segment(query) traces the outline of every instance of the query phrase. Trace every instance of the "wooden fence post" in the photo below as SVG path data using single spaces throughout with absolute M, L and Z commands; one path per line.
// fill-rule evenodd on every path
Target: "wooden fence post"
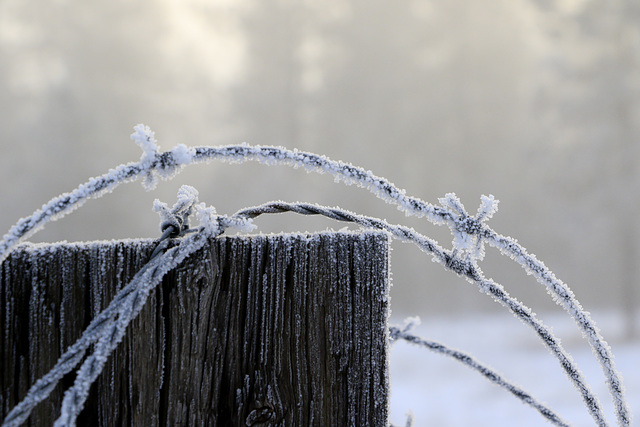
M 77 425 L 114 426 L 274 426 L 387 426 L 388 418 L 387 332 L 389 271 L 388 266 L 388 236 L 379 232 L 353 233 L 328 233 L 217 238 L 165 278 L 161 286 L 156 288 L 94 385 Z M 21 246 L 2 263 L 0 286 L 0 404 L 2 419 L 26 393 L 29 387 L 52 367 L 65 349 L 75 341 L 90 321 L 133 276 L 146 261 L 154 244 L 150 241 L 130 241 Z M 35 426 L 52 425 L 60 410 L 63 392 L 75 379 L 74 373 L 66 375 L 51 395 L 34 410 L 27 424 Z

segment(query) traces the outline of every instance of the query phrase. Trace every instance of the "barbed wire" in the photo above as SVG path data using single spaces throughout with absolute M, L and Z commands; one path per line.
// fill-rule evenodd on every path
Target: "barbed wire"
M 87 399 L 90 387 L 102 371 L 109 356 L 121 341 L 129 324 L 139 313 L 144 306 L 151 290 L 157 286 L 165 275 L 183 262 L 189 255 L 203 247 L 212 238 L 221 234 L 229 227 L 246 228 L 247 220 L 239 218 L 232 219 L 215 215 L 213 210 L 200 205 L 196 205 L 198 192 L 192 187 L 184 186 L 179 191 L 177 203 L 170 209 L 157 201 L 154 207 L 160 213 L 163 220 L 161 224 L 162 235 L 157 241 L 149 259 L 128 284 L 119 291 L 107 307 L 94 318 L 81 336 L 58 360 L 54 367 L 31 387 L 21 402 L 12 409 L 3 421 L 2 427 L 18 426 L 26 420 L 35 406 L 48 397 L 60 380 L 80 363 L 88 347 L 94 345 L 94 352 L 87 357 L 78 370 L 75 382 L 65 393 L 62 404 L 60 417 L 55 422 L 55 427 L 64 427 L 75 426 L 75 422 Z M 195 207 L 202 222 L 198 229 L 189 229 L 188 218 Z M 176 246 L 169 248 L 170 242 L 175 242 Z
M 197 200 L 197 192 L 191 187 L 183 186 L 179 193 L 179 202 L 170 210 L 163 204 L 156 202 L 155 207 L 163 219 L 161 226 L 163 232 L 146 264 L 138 271 L 134 277 L 114 298 L 107 308 L 96 317 L 78 340 L 59 359 L 55 366 L 43 377 L 34 384 L 25 397 L 8 415 L 2 426 L 17 426 L 25 421 L 34 407 L 48 396 L 63 376 L 70 372 L 80 361 L 91 344 L 95 345 L 94 352 L 86 359 L 78 370 L 74 385 L 65 392 L 60 416 L 55 423 L 56 427 L 73 426 L 88 396 L 89 389 L 102 370 L 109 356 L 124 336 L 127 327 L 143 307 L 150 292 L 161 280 L 164 275 L 178 265 L 189 255 L 202 247 L 207 240 L 223 233 L 226 228 L 233 224 L 246 224 L 248 220 L 267 213 L 295 212 L 306 215 L 322 215 L 336 220 L 353 222 L 365 227 L 384 230 L 398 238 L 415 242 L 425 251 L 433 254 L 448 268 L 462 275 L 468 269 L 461 268 L 466 262 L 436 245 L 434 241 L 411 230 L 400 226 L 393 226 L 375 218 L 361 216 L 344 210 L 309 204 L 276 202 L 242 210 L 230 217 L 216 216 L 217 227 L 208 227 L 214 232 L 204 232 L 205 226 L 197 230 L 188 228 L 188 218 Z M 389 327 L 390 340 L 403 339 L 456 359 L 482 374 L 493 382 L 505 388 L 525 403 L 531 406 L 557 426 L 569 426 L 557 414 L 536 400 L 528 393 L 507 381 L 494 371 L 464 353 L 410 334 L 408 325 L 404 329 Z M 191 237 L 180 241 L 177 246 L 167 250 L 168 242 L 191 233 Z M 586 387 L 582 379 L 578 378 L 582 386 Z M 411 426 L 411 418 L 406 422 Z
M 167 152 L 159 152 L 153 132 L 145 125 L 137 125 L 132 138 L 140 145 L 144 152 L 139 162 L 120 166 L 99 177 L 91 179 L 74 190 L 52 199 L 29 217 L 23 218 L 11 228 L 0 243 L 0 262 L 21 241 L 41 229 L 47 222 L 60 218 L 83 204 L 86 200 L 100 196 L 122 184 L 143 177 L 143 184 L 149 189 L 153 188 L 159 178 L 170 179 L 188 164 L 212 161 L 218 159 L 234 163 L 250 161 L 304 168 L 308 171 L 331 174 L 338 181 L 363 187 L 387 202 L 394 204 L 407 214 L 426 218 L 432 223 L 449 226 L 454 237 L 454 251 L 443 251 L 445 266 L 477 283 L 483 291 L 499 301 L 534 329 L 549 348 L 560 344 L 550 336 L 538 329 L 538 322 L 529 310 L 524 310 L 512 301 L 503 288 L 492 281 L 485 279 L 477 265 L 484 255 L 484 243 L 497 248 L 501 253 L 510 257 L 548 289 L 554 297 L 554 301 L 568 312 L 585 335 L 601 366 L 615 407 L 618 423 L 622 426 L 630 425 L 630 415 L 621 378 L 615 367 L 611 350 L 588 313 L 582 307 L 569 287 L 561 281 L 540 261 L 512 238 L 500 235 L 484 223 L 498 208 L 493 196 L 483 197 L 481 207 L 475 216 L 469 215 L 455 194 L 448 194 L 440 200 L 440 207 L 410 196 L 389 181 L 361 168 L 343 162 L 331 160 L 323 156 L 283 148 L 242 145 L 191 148 L 181 144 Z M 600 411 L 598 400 L 573 380 L 594 420 L 600 425 L 606 425 Z M 562 367 L 574 365 L 561 361 Z
M 551 352 L 559 361 L 562 368 L 581 395 L 590 413 L 599 425 L 607 425 L 599 403 L 577 366 L 550 329 L 541 322 L 529 308 L 507 293 L 502 286 L 490 279 L 486 278 L 477 264 L 452 251 L 442 248 L 433 240 L 408 227 L 390 224 L 378 218 L 364 216 L 339 208 L 333 208 L 307 203 L 289 203 L 278 201 L 243 209 L 235 213 L 232 217 L 244 217 L 253 219 L 261 215 L 289 212 L 293 212 L 304 215 L 320 215 L 340 221 L 356 223 L 364 227 L 386 231 L 399 240 L 414 243 L 422 250 L 433 255 L 433 260 L 479 286 L 481 291 L 488 294 L 497 301 L 508 308 L 518 318 L 533 328 Z M 568 425 L 547 408 L 533 400 L 528 400 L 530 395 L 521 391 L 515 386 L 505 382 L 503 386 L 526 403 L 532 406 L 548 419 L 559 425 Z M 443 347 L 441 353 L 451 356 L 484 374 L 493 372 L 488 368 L 475 362 L 471 357 L 459 352 L 451 352 Z M 395 336 L 417 343 L 421 341 L 416 337 L 396 331 Z M 423 340 L 422 345 L 433 350 L 436 347 L 427 345 L 428 341 Z
M 452 349 L 441 343 L 429 340 L 409 333 L 416 322 L 412 319 L 408 319 L 403 327 L 391 326 L 389 330 L 390 339 L 393 341 L 401 339 L 413 344 L 427 349 L 442 355 L 450 357 L 466 365 L 476 371 L 495 384 L 505 389 L 526 404 L 534 408 L 544 417 L 554 425 L 564 427 L 569 427 L 569 424 L 553 411 L 545 405 L 539 402 L 527 392 L 503 378 L 500 374 L 476 360 L 475 358 L 461 351 Z M 408 419 L 408 423 L 412 422 Z

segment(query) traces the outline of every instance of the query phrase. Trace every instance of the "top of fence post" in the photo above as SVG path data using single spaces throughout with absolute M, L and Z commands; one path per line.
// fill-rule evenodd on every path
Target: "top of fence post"
M 388 417 L 387 332 L 389 271 L 388 235 L 380 232 L 265 235 L 215 238 L 165 277 L 131 327 L 101 374 L 77 423 L 87 425 L 323 425 L 386 425 Z M 2 346 L 0 390 L 3 416 L 23 397 L 30 385 L 49 370 L 66 347 L 75 341 L 90 321 L 145 262 L 152 248 L 152 241 L 131 241 L 21 246 L 3 262 L 0 285 Z M 58 416 L 63 391 L 59 387 L 31 413 L 31 423 L 49 426 Z

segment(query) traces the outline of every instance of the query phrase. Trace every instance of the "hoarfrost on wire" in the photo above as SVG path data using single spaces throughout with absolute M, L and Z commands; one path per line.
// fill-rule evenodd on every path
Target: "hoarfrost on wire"
M 453 193 L 447 193 L 444 198 L 440 198 L 439 201 L 443 207 L 449 209 L 454 212 L 459 216 L 460 220 L 455 222 L 448 222 L 453 238 L 453 246 L 454 250 L 459 251 L 468 259 L 473 262 L 482 261 L 485 255 L 484 244 L 484 240 L 481 234 L 481 228 L 485 221 L 491 218 L 498 209 L 498 202 L 493 195 L 482 195 L 480 206 L 475 217 L 471 217 L 467 212 L 457 196 Z
M 127 327 L 143 307 L 151 290 L 161 281 L 164 275 L 179 265 L 191 254 L 204 246 L 209 238 L 219 235 L 228 227 L 236 227 L 246 229 L 251 220 L 246 218 L 236 218 L 218 217 L 212 214 L 212 210 L 197 204 L 198 192 L 191 186 L 182 186 L 178 195 L 178 200 L 170 210 L 164 204 L 157 201 L 154 206 L 159 212 L 162 220 L 161 228 L 166 228 L 168 223 L 179 230 L 181 235 L 189 231 L 186 218 L 194 207 L 203 221 L 197 233 L 183 239 L 178 246 L 169 249 L 162 255 L 155 257 L 155 251 L 150 260 L 114 298 L 107 308 L 102 311 L 90 324 L 79 339 L 61 356 L 55 366 L 32 386 L 27 395 L 5 418 L 3 426 L 19 425 L 26 420 L 33 408 L 48 396 L 58 382 L 80 362 L 90 345 L 94 345 L 94 352 L 82 363 L 73 386 L 65 392 L 60 415 L 54 426 L 74 426 L 78 415 L 83 407 L 89 392 L 90 387 L 102 370 L 109 356 L 124 336 Z
M 22 240 L 33 234 L 49 221 L 60 218 L 83 204 L 87 199 L 99 197 L 122 183 L 130 182 L 142 177 L 144 186 L 149 190 L 154 187 L 158 177 L 168 180 L 188 164 L 219 159 L 233 163 L 251 161 L 300 167 L 310 172 L 329 173 L 337 181 L 361 186 L 387 202 L 394 204 L 408 215 L 426 217 L 430 222 L 441 225 L 447 224 L 453 234 L 453 251 L 445 250 L 434 241 L 404 226 L 393 226 L 376 218 L 364 217 L 345 211 L 304 204 L 291 205 L 278 202 L 239 212 L 231 217 L 217 216 L 213 208 L 197 203 L 197 192 L 191 188 L 183 188 L 173 209 L 159 202 L 154 203 L 154 210 L 161 214 L 163 223 L 188 227 L 187 220 L 193 209 L 201 224 L 199 235 L 216 233 L 232 225 L 245 231 L 252 229 L 251 218 L 260 214 L 290 211 L 306 214 L 321 214 L 338 220 L 355 222 L 364 227 L 382 229 L 399 239 L 416 243 L 423 251 L 431 253 L 436 261 L 479 286 L 481 290 L 505 306 L 525 323 L 532 327 L 560 362 L 568 376 L 583 396 L 584 402 L 597 424 L 606 425 L 597 400 L 583 380 L 579 370 L 559 342 L 528 308 L 507 294 L 503 287 L 484 276 L 477 263 L 484 258 L 484 244 L 488 243 L 516 262 L 550 291 L 555 301 L 572 316 L 587 338 L 605 374 L 611 395 L 615 404 L 618 423 L 623 426 L 630 425 L 629 411 L 624 395 L 621 378 L 615 368 L 610 349 L 600 334 L 589 314 L 583 309 L 568 286 L 561 281 L 541 262 L 513 239 L 499 234 L 485 224 L 497 210 L 498 201 L 492 196 L 482 196 L 480 206 L 475 216 L 470 216 L 455 194 L 450 193 L 440 200 L 440 206 L 432 205 L 417 198 L 407 196 L 405 191 L 371 172 L 344 162 L 330 160 L 324 156 L 276 147 L 250 146 L 246 144 L 232 146 L 191 148 L 181 144 L 169 152 L 160 153 L 154 134 L 149 127 L 141 124 L 134 127 L 132 138 L 142 149 L 143 153 L 139 162 L 120 166 L 99 177 L 93 178 L 73 191 L 54 198 L 30 217 L 22 219 L 8 231 L 0 245 L 0 261 Z M 188 210 L 174 209 L 188 205 Z M 171 211 L 180 213 L 172 216 Z
M 179 144 L 171 151 L 177 163 L 181 165 L 186 165 L 190 164 L 195 154 L 195 150 L 194 149 L 183 144 Z
M 158 152 L 157 140 L 155 138 L 155 133 L 147 126 L 143 124 L 139 124 L 134 127 L 135 132 L 131 134 L 131 138 L 136 144 L 140 146 L 143 151 L 140 161 L 141 164 L 147 168 L 151 166 Z

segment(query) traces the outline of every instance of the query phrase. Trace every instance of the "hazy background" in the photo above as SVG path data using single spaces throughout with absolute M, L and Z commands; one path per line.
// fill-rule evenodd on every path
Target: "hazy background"
M 626 381 L 631 407 L 640 405 L 640 378 L 637 373 L 638 341 L 627 341 L 640 299 L 638 272 L 640 89 L 640 2 L 632 0 L 401 0 L 230 0 L 52 1 L 0 0 L 0 233 L 50 199 L 122 163 L 138 160 L 142 152 L 129 138 L 135 123 L 149 124 L 165 151 L 180 143 L 194 146 L 248 143 L 298 148 L 356 164 L 387 178 L 411 194 L 434 204 L 447 192 L 456 192 L 471 213 L 476 211 L 482 194 L 492 194 L 501 201 L 499 211 L 489 223 L 497 232 L 516 238 L 571 286 L 608 338 Z M 277 199 L 333 205 L 413 226 L 450 248 L 449 229 L 407 217 L 363 190 L 334 184 L 331 178 L 282 167 L 217 163 L 188 167 L 181 175 L 148 194 L 137 182 L 120 188 L 34 235 L 32 241 L 85 240 L 159 236 L 158 217 L 150 210 L 155 197 L 172 204 L 181 184 L 198 187 L 201 200 L 228 215 L 244 207 Z M 570 416 L 587 413 L 563 374 L 533 334 L 472 285 L 444 270 L 411 245 L 393 243 L 392 322 L 410 314 L 423 316 L 422 335 L 471 352 Z M 412 408 L 419 416 L 416 425 L 508 425 L 546 425 L 541 417 L 455 362 L 398 343 L 391 356 L 392 420 L 401 425 L 404 411 Z M 554 305 L 544 289 L 516 265 L 489 248 L 484 271 L 539 313 L 559 334 L 612 414 L 600 372 L 574 325 Z M 340 229 L 345 225 L 291 214 L 256 220 L 262 232 Z M 574 417 L 577 426 L 590 423 Z
M 49 1 L 1 0 L 0 5 L 0 230 L 5 230 L 52 198 L 119 164 L 140 159 L 141 150 L 128 138 L 135 123 L 149 124 L 165 151 L 180 143 L 194 146 L 241 143 L 273 144 L 315 152 L 355 164 L 388 178 L 410 194 L 434 203 L 447 192 L 456 192 L 471 213 L 476 211 L 481 194 L 492 194 L 501 201 L 499 211 L 489 224 L 499 232 L 516 238 L 572 287 L 587 310 L 606 309 L 630 314 L 638 304 L 638 211 L 640 3 L 629 0 L 594 1 L 339 0 L 311 1 L 277 0 Z M 150 210 L 155 197 L 172 204 L 181 183 L 198 187 L 202 200 L 228 215 L 240 208 L 276 199 L 317 202 L 408 224 L 450 246 L 448 229 L 411 219 L 362 190 L 334 184 L 331 178 L 282 167 L 214 163 L 190 167 L 173 181 L 161 183 L 156 191 L 147 194 L 138 183 L 128 185 L 44 229 L 32 241 L 83 240 L 158 236 L 158 217 Z M 392 256 L 394 314 L 438 314 L 503 310 L 470 284 L 445 271 L 413 247 L 394 242 Z M 538 311 L 556 310 L 545 290 L 508 260 L 489 249 L 485 272 Z M 262 231 L 315 231 L 344 225 L 291 215 L 256 221 Z

